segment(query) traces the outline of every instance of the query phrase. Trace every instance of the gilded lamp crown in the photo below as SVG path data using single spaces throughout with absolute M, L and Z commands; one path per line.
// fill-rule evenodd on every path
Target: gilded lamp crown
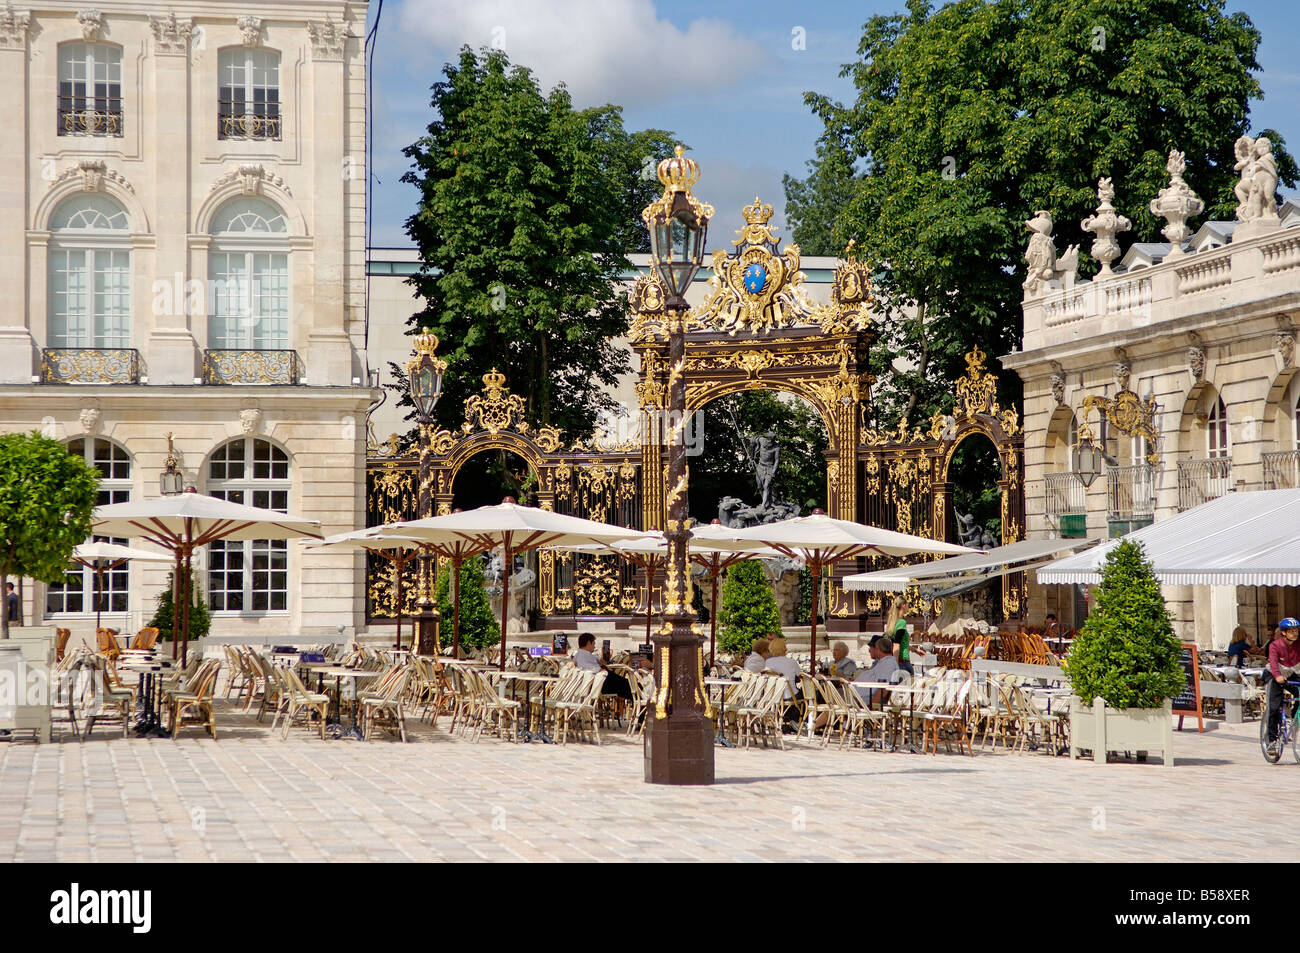
M 675 148 L 675 156 L 662 160 L 657 167 L 658 178 L 668 192 L 685 192 L 689 194 L 692 186 L 700 179 L 700 167 L 696 161 L 684 155 L 684 148 L 679 145 Z
M 439 339 L 427 328 L 423 328 L 420 334 L 415 337 L 413 347 L 417 355 L 424 354 L 434 355 L 439 343 Z

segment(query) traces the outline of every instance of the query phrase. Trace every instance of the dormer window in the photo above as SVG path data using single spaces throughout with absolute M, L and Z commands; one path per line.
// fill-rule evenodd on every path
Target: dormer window
M 279 89 L 279 70 L 280 54 L 272 50 L 239 47 L 219 51 L 218 139 L 277 140 L 283 136 Z

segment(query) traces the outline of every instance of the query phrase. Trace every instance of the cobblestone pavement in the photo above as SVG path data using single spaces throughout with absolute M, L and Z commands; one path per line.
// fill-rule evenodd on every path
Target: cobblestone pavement
M 1282 765 L 1268 766 L 1259 755 L 1256 722 L 1175 733 L 1176 767 L 1131 763 L 1096 764 L 1037 754 L 978 753 L 973 757 L 824 749 L 797 742 L 786 750 L 717 750 L 717 783 L 710 787 L 676 788 L 643 784 L 641 743 L 609 731 L 602 747 L 468 742 L 421 724 L 405 746 L 394 740 L 325 741 L 296 727 L 285 742 L 249 717 L 221 707 L 217 743 L 191 728 L 179 740 L 122 738 L 110 725 L 89 741 L 59 740 L 47 745 L 0 743 L 0 861 L 319 861 L 640 860 L 832 861 L 843 860 L 1245 861 L 1254 849 L 1224 823 L 1240 814 L 1243 794 L 1266 800 L 1300 783 L 1300 769 L 1288 751 Z M 1279 832 L 1273 838 L 1300 847 L 1300 834 Z

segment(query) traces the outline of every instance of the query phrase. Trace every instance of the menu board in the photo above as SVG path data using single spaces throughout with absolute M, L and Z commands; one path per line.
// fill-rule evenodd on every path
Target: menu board
M 1184 716 L 1194 715 L 1198 722 L 1198 732 L 1204 732 L 1201 696 L 1199 686 L 1199 663 L 1195 643 L 1182 643 L 1182 653 L 1180 661 L 1186 677 L 1184 688 L 1172 701 L 1173 714 L 1179 715 L 1179 729 L 1181 730 Z
M 567 650 L 568 644 L 567 635 L 560 633 L 553 636 L 552 650 L 553 654 L 567 654 Z

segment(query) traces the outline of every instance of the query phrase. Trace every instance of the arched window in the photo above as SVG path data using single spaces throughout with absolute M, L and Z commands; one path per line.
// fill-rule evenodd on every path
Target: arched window
M 97 193 L 85 193 L 66 199 L 52 214 L 49 256 L 48 345 L 52 347 L 93 348 L 122 348 L 130 346 L 130 290 L 131 258 L 128 213 L 111 197 Z
M 282 540 L 251 540 L 213 543 L 209 545 L 208 590 L 211 609 L 215 612 L 258 613 L 287 611 L 288 605 L 288 543 Z M 209 460 L 206 492 L 217 498 L 247 505 L 287 512 L 291 481 L 288 455 L 265 439 L 249 437 L 230 441 L 217 449 Z
M 279 70 L 280 54 L 273 50 L 236 47 L 219 51 L 218 139 L 280 139 L 282 131 L 280 105 Z
M 1207 422 L 1207 456 L 1212 458 L 1230 456 L 1230 450 L 1228 420 L 1226 409 L 1222 398 L 1218 396 L 1210 411 Z
M 209 277 L 212 283 L 213 310 L 209 317 L 209 347 L 217 349 L 260 349 L 277 350 L 289 348 L 289 324 L 288 224 L 282 212 L 268 200 L 252 197 L 232 199 L 217 210 L 212 225 L 213 242 L 209 256 Z
M 60 136 L 88 135 L 122 137 L 123 133 L 122 83 L 121 72 L 121 47 L 102 43 L 69 42 L 58 46 L 58 68 L 59 90 L 56 134 Z
M 130 501 L 132 489 L 132 461 L 126 449 L 104 438 L 79 437 L 68 442 L 68 452 L 81 457 L 100 474 L 97 506 Z M 90 569 L 78 567 L 69 571 L 61 583 L 50 584 L 46 591 L 46 614 L 94 613 L 95 573 Z M 126 613 L 129 609 L 129 571 L 125 565 L 105 573 L 101 595 L 103 611 L 107 613 Z M 129 545 L 128 539 L 94 536 L 94 540 Z

